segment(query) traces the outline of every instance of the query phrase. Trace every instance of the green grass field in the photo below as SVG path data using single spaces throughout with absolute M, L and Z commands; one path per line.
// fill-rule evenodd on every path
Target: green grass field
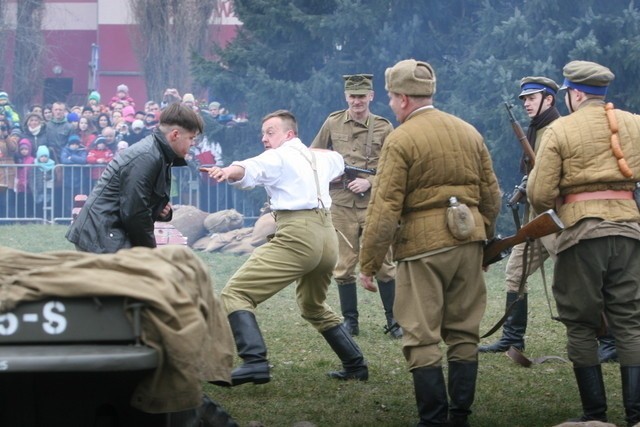
M 361 333 L 356 339 L 370 364 L 370 380 L 366 382 L 340 382 L 326 378 L 325 372 L 341 367 L 339 361 L 321 336 L 299 316 L 294 298 L 294 290 L 292 285 L 257 308 L 257 315 L 268 349 L 270 362 L 273 366 L 271 383 L 257 386 L 249 384 L 233 388 L 223 388 L 205 385 L 205 390 L 232 414 L 241 427 L 257 421 L 268 427 L 293 426 L 296 422 L 307 421 L 319 427 L 391 426 L 412 426 L 418 422 L 412 380 L 401 352 L 401 342 L 383 335 L 384 315 L 379 296 L 359 289 Z M 553 361 L 523 369 L 503 354 L 486 355 L 482 353 L 475 402 L 470 422 L 475 427 L 549 427 L 581 414 L 580 402 L 571 364 Z M 540 274 L 536 273 L 529 281 L 529 324 L 526 337 L 526 355 L 532 358 L 547 355 L 566 357 L 564 325 L 551 320 Z M 66 226 L 26 225 L 22 226 L 0 226 L 0 243 L 5 246 L 36 252 L 74 248 L 64 238 Z M 504 309 L 504 261 L 491 267 L 485 278 L 488 290 L 488 306 L 480 331 L 487 331 L 501 316 Z M 606 364 L 603 368 L 608 395 L 610 423 L 625 426 L 618 364 Z M 217 294 L 246 258 L 222 254 L 198 253 L 210 267 Z M 328 302 L 338 312 L 339 306 L 336 287 L 332 287 Z M 548 264 L 546 269 L 549 286 L 551 282 L 552 265 Z M 499 336 L 498 331 L 487 343 Z

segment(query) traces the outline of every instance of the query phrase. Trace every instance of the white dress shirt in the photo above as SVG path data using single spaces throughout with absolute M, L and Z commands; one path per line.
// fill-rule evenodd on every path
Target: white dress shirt
M 312 151 L 301 142 L 297 137 L 283 143 L 279 148 L 269 149 L 257 156 L 246 160 L 231 163 L 245 168 L 245 174 L 242 180 L 229 183 L 238 188 L 250 189 L 256 186 L 264 186 L 269 197 L 272 210 L 300 210 L 318 208 L 329 208 L 331 204 L 331 199 L 329 195 L 329 182 L 344 173 L 344 161 L 342 156 L 336 152 L 330 151 L 313 151 L 316 160 L 318 181 L 320 189 L 320 196 L 317 191 L 316 180 L 312 166 Z M 321 206 L 318 200 L 318 196 L 323 201 Z

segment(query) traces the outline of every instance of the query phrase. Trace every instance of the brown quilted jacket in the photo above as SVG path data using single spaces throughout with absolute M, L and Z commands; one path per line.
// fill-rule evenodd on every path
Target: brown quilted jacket
M 589 200 L 562 204 L 562 196 L 569 194 L 609 190 L 634 190 L 636 181 L 640 180 L 640 116 L 621 110 L 615 110 L 615 115 L 618 123 L 620 144 L 626 160 L 635 176 L 625 179 L 618 166 L 617 160 L 611 149 L 611 132 L 602 101 L 590 100 L 581 105 L 577 111 L 553 122 L 544 134 L 536 158 L 535 166 L 529 178 L 527 191 L 529 199 L 535 211 L 539 212 L 558 207 L 558 215 L 567 228 L 584 218 L 600 218 L 604 220 L 620 222 L 640 222 L 640 214 L 634 200 Z
M 471 125 L 452 115 L 433 108 L 428 108 L 416 112 L 386 138 L 381 157 L 367 214 L 365 231 L 360 255 L 361 271 L 366 274 L 375 273 L 379 268 L 389 245 L 393 242 L 395 259 L 402 259 L 437 249 L 482 240 L 493 234 L 494 223 L 500 209 L 500 191 L 489 154 L 481 136 Z M 471 236 L 463 241 L 456 240 L 446 227 L 446 210 L 451 196 L 468 205 L 473 213 L 476 226 Z

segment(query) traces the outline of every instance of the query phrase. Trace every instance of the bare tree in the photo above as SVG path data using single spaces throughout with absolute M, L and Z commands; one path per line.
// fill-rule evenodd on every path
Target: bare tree
M 6 58 L 7 53 L 6 50 L 6 42 L 8 29 L 6 15 L 7 17 L 7 0 L 0 0 L 0 58 Z M 6 61 L 0 59 L 0 88 L 4 85 L 4 81 L 6 69 Z
M 20 0 L 17 4 L 17 20 L 13 73 L 13 93 L 10 97 L 20 113 L 23 107 L 32 101 L 36 95 L 42 90 L 42 70 L 44 46 L 44 38 L 41 26 L 44 13 L 44 0 Z
M 193 53 L 205 54 L 208 31 L 208 23 L 218 0 L 132 0 L 130 4 L 132 13 L 137 22 L 136 31 L 132 36 L 137 56 L 142 67 L 150 99 L 160 100 L 165 88 L 170 87 L 178 88 L 182 92 L 191 90 L 193 81 L 189 67 L 189 60 Z

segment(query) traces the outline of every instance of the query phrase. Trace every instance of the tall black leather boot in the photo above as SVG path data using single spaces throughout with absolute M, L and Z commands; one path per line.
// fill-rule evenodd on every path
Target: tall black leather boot
M 393 314 L 393 308 L 395 297 L 395 280 L 391 280 L 386 282 L 378 281 L 378 286 L 382 303 L 384 308 L 387 325 L 386 329 L 392 338 L 398 339 L 403 337 L 403 333 L 402 329 L 395 321 Z
M 355 283 L 350 283 L 346 284 L 339 284 L 338 287 L 341 310 L 344 320 L 344 325 L 351 336 L 356 336 L 359 334 L 358 313 L 357 288 Z
M 232 371 L 232 385 L 234 386 L 250 382 L 257 384 L 262 384 L 270 381 L 269 366 L 267 358 L 267 350 L 257 322 L 254 313 L 244 310 L 240 310 L 229 314 L 228 319 L 235 339 L 238 355 L 245 361 L 240 367 L 236 368 Z
M 320 332 L 341 361 L 344 369 L 340 371 L 333 371 L 328 373 L 328 377 L 343 380 L 348 380 L 352 379 L 365 381 L 368 380 L 368 368 L 361 350 L 348 332 L 343 324 L 339 324 L 327 330 Z
M 616 346 L 615 339 L 607 328 L 607 333 L 604 335 L 597 338 L 599 344 L 598 347 L 598 354 L 600 363 L 612 362 L 616 362 L 618 359 Z
M 442 367 L 422 367 L 414 369 L 412 371 L 417 407 L 420 421 L 416 426 L 433 426 L 448 425 L 448 403 L 444 377 Z
M 597 366 L 574 368 L 574 373 L 576 378 L 584 414 L 580 418 L 568 420 L 571 422 L 596 421 L 607 421 L 606 411 L 607 411 L 606 395 L 603 380 L 601 365 L 595 365 Z
M 623 403 L 625 410 L 627 426 L 631 427 L 640 422 L 640 366 L 620 366 L 622 385 Z
M 457 362 L 449 362 L 448 383 L 448 391 L 450 400 L 449 413 L 449 425 L 452 427 L 469 427 L 468 417 L 471 413 L 471 407 L 474 401 L 478 368 L 478 363 L 474 361 L 464 362 L 461 361 Z
M 518 293 L 514 292 L 507 292 L 506 297 L 506 308 L 515 302 L 515 304 L 510 313 L 503 326 L 503 333 L 501 338 L 492 344 L 478 347 L 478 352 L 483 353 L 494 353 L 505 352 L 512 346 L 521 351 L 525 349 L 524 337 L 527 325 L 528 298 L 528 294 L 523 294 L 523 298 L 518 301 Z

